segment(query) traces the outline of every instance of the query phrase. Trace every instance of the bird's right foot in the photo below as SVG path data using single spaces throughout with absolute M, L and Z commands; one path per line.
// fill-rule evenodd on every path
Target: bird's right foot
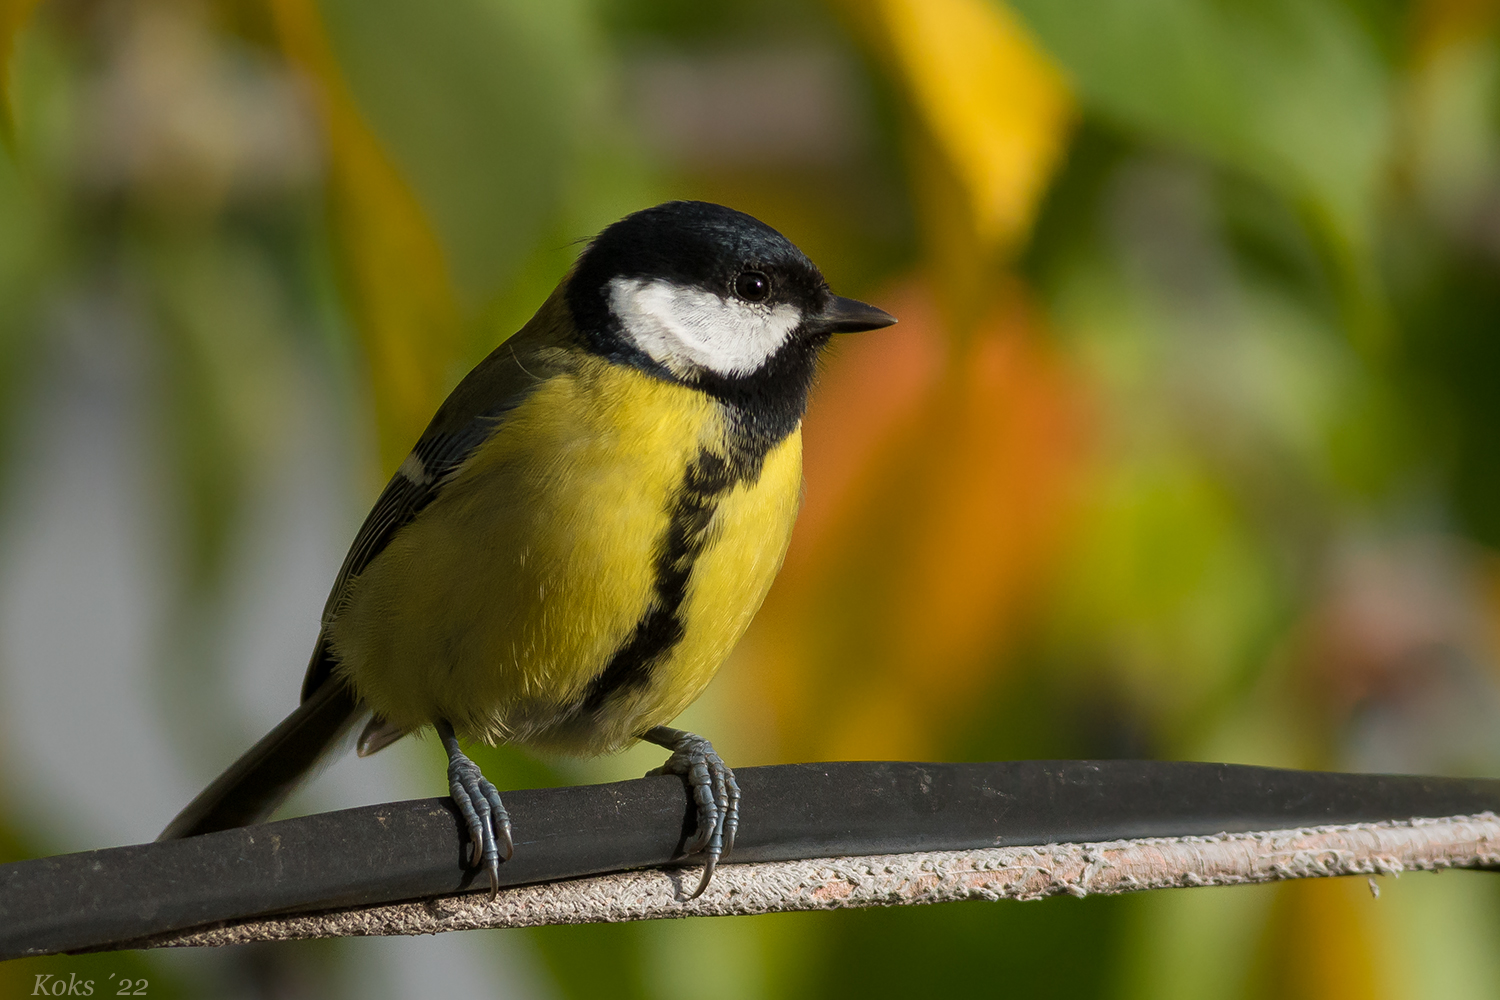
M 479 767 L 461 751 L 451 725 L 445 721 L 438 721 L 436 727 L 449 759 L 448 774 L 451 796 L 468 827 L 472 846 L 471 865 L 483 864 L 490 878 L 492 900 L 499 893 L 499 863 L 512 857 L 514 848 L 509 817 L 495 786 L 486 779 Z

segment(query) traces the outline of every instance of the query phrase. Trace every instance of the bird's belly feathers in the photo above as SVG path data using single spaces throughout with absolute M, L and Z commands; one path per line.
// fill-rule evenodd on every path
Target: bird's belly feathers
M 785 554 L 800 495 L 800 432 L 795 432 L 749 464 L 737 456 L 721 406 L 699 393 L 620 366 L 596 363 L 546 381 L 521 404 L 424 511 L 355 579 L 328 630 L 339 671 L 376 712 L 405 730 L 445 717 L 462 733 L 489 741 L 510 740 L 582 754 L 620 748 L 651 726 L 669 721 L 701 692 L 756 613 Z

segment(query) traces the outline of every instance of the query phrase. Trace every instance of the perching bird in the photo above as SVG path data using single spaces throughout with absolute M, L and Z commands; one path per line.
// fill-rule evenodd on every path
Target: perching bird
M 381 495 L 358 533 L 332 589 L 297 709 L 175 817 L 160 838 L 184 837 L 261 821 L 368 715 L 357 749 L 364 757 L 425 726 L 434 726 L 448 755 L 450 793 L 470 829 L 474 864 L 485 865 L 494 891 L 501 857 L 513 853 L 510 821 L 497 790 L 460 748 L 459 739 L 515 744 L 581 755 L 609 754 L 643 738 L 672 752 L 659 772 L 684 776 L 696 805 L 696 831 L 685 852 L 706 854 L 700 894 L 736 834 L 739 793 L 732 773 L 704 738 L 665 726 L 701 693 L 756 614 L 785 555 L 801 492 L 801 422 L 819 354 L 832 334 L 881 328 L 896 320 L 877 308 L 832 294 L 817 267 L 785 237 L 747 214 L 704 202 L 673 202 L 635 213 L 603 230 L 526 326 L 492 352 L 454 389 Z

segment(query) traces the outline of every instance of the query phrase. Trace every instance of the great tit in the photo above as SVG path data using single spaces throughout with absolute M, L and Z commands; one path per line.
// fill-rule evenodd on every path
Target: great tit
M 684 852 L 706 856 L 699 895 L 736 835 L 739 795 L 734 776 L 706 739 L 665 726 L 702 692 L 760 607 L 787 549 L 802 490 L 800 427 L 819 354 L 833 334 L 878 329 L 896 321 L 881 309 L 832 294 L 818 268 L 782 234 L 746 214 L 710 203 L 679 201 L 639 211 L 601 231 L 529 322 L 482 361 L 451 393 L 376 502 L 353 543 L 328 597 L 298 708 L 190 803 L 160 836 L 179 838 L 261 821 L 366 718 L 357 746 L 362 757 L 426 726 L 434 727 L 447 754 L 450 791 L 495 892 L 500 861 L 513 853 L 510 821 L 497 790 L 460 748 L 459 739 L 515 744 L 578 755 L 607 754 L 644 739 L 672 752 L 658 772 L 683 776 L 693 797 L 697 827 Z

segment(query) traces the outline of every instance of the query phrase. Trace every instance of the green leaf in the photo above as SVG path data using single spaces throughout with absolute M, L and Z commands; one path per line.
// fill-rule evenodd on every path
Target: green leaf
M 556 210 L 578 140 L 596 66 L 592 30 L 577 0 L 551 0 L 543 4 L 495 0 L 449 0 L 440 4 L 417 4 L 401 0 L 318 0 L 329 41 L 358 107 L 411 185 L 437 233 L 462 302 L 472 308 L 484 303 L 515 275 Z
M 1373 39 L 1346 8 L 1331 0 L 1013 0 L 1047 48 L 1068 68 L 1090 108 L 1123 126 L 1183 144 L 1262 178 L 1310 210 L 1344 253 L 1362 257 L 1370 243 L 1373 212 L 1390 144 L 1389 84 Z
M 384 469 L 393 472 L 471 356 L 462 329 L 485 319 L 485 310 L 513 284 L 558 215 L 558 202 L 574 171 L 593 78 L 588 65 L 593 35 L 577 0 L 541 5 L 493 0 L 457 0 L 439 5 L 415 5 L 386 0 L 270 0 L 281 45 L 317 89 L 328 137 L 330 202 L 335 247 L 350 305 L 366 351 Z

